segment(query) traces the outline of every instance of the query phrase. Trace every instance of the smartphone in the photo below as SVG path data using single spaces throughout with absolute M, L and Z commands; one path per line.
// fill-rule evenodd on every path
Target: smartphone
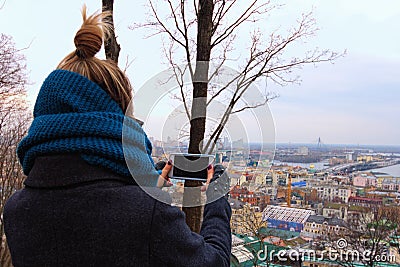
M 173 167 L 168 175 L 170 178 L 177 179 L 190 180 L 207 181 L 207 167 L 214 162 L 214 156 L 205 154 L 189 154 L 175 153 L 171 154 L 169 159 L 172 161 Z

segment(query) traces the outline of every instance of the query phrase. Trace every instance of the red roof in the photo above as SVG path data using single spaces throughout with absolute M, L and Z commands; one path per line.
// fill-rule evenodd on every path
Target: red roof
M 350 196 L 349 198 L 349 202 L 350 200 L 354 200 L 369 201 L 382 201 L 382 199 L 378 198 L 374 198 L 360 197 Z

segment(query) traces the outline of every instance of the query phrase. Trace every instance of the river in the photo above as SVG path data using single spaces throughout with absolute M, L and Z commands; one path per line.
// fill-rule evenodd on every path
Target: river
M 392 176 L 396 177 L 400 177 L 400 164 L 396 164 L 398 165 L 394 165 L 386 167 L 380 168 L 369 170 L 370 171 L 377 172 L 386 173 Z
M 322 170 L 328 168 L 328 166 L 323 165 L 329 162 L 326 160 L 324 161 L 313 163 L 302 163 L 286 162 L 274 161 L 274 165 L 287 164 L 287 165 L 295 167 L 295 166 L 299 166 L 303 168 L 310 168 L 310 165 L 314 165 L 315 170 Z M 368 170 L 369 171 L 385 173 L 395 177 L 400 177 L 400 164 L 396 164 L 398 165 L 394 165 L 386 167 Z
M 274 161 L 274 165 L 277 165 L 286 164 L 289 166 L 294 166 L 292 167 L 299 166 L 303 168 L 310 168 L 310 165 L 314 165 L 314 168 L 317 170 L 322 170 L 326 168 L 328 168 L 328 166 L 324 166 L 324 164 L 326 164 L 330 162 L 326 160 L 324 161 L 313 163 L 304 163 L 286 162 L 282 162 L 275 160 Z

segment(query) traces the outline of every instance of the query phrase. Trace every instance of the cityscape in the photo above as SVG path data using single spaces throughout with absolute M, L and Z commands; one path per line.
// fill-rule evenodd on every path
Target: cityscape
M 400 146 L 325 145 L 319 139 L 317 144 L 277 144 L 272 150 L 270 145 L 256 144 L 246 144 L 241 140 L 230 142 L 226 138 L 219 143 L 215 155 L 215 165 L 225 161 L 231 182 L 229 200 L 232 210 L 231 226 L 232 230 L 232 251 L 231 266 L 396 266 L 400 264 L 398 224 L 400 196 Z M 167 160 L 170 152 L 187 152 L 187 143 L 174 141 L 169 137 L 166 143 L 152 138 L 154 160 Z M 184 192 L 183 181 L 177 183 L 181 198 Z

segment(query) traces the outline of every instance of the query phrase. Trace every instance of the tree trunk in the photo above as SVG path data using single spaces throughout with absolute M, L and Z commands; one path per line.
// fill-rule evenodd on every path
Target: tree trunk
M 114 0 L 102 0 L 102 12 L 107 11 L 111 13 L 111 15 L 106 17 L 105 19 L 112 24 L 110 35 L 105 37 L 104 44 L 106 58 L 115 61 L 118 65 L 118 61 L 120 50 L 120 46 L 117 42 L 115 34 L 115 31 L 113 17 L 113 10 Z
M 11 256 L 10 251 L 9 251 L 7 242 L 3 242 L 5 243 L 1 245 L 0 262 L 0 266 L 3 267 L 13 267 L 11 259 Z
M 197 41 L 196 68 L 193 79 L 193 100 L 191 113 L 190 130 L 190 139 L 188 152 L 197 154 L 203 152 L 201 147 L 204 139 L 206 119 L 206 109 L 208 82 L 208 73 L 211 50 L 212 24 L 212 18 L 214 6 L 213 0 L 200 0 L 199 4 Z M 202 209 L 200 205 L 199 206 L 193 207 L 182 207 L 186 215 L 186 221 L 191 230 L 198 233 L 200 232 L 202 212 Z M 190 194 L 184 194 L 183 204 L 192 203 L 200 203 L 200 190 L 201 182 L 195 181 L 185 181 L 185 187 L 199 187 L 199 191 L 193 192 L 192 190 Z

